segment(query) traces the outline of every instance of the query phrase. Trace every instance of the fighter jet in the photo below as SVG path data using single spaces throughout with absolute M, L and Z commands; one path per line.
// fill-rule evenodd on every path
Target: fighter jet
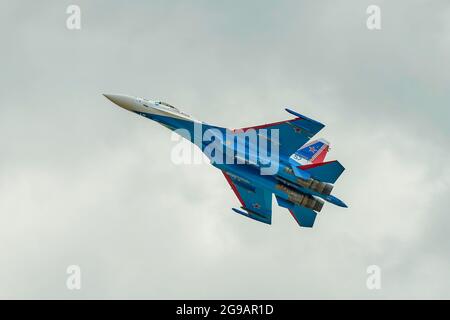
M 122 108 L 157 122 L 182 136 L 196 145 L 207 157 L 212 165 L 221 171 L 241 204 L 240 209 L 232 208 L 234 212 L 254 220 L 267 224 L 272 223 L 272 194 L 274 194 L 278 205 L 288 210 L 299 226 L 312 228 L 315 221 L 317 213 L 321 211 L 325 201 L 341 207 L 348 207 L 345 203 L 331 194 L 333 185 L 345 169 L 338 161 L 323 161 L 331 145 L 324 139 L 309 140 L 323 128 L 323 124 L 287 108 L 285 110 L 295 118 L 287 120 L 238 129 L 232 129 L 211 125 L 196 119 L 165 102 L 118 94 L 103 94 L 111 101 Z

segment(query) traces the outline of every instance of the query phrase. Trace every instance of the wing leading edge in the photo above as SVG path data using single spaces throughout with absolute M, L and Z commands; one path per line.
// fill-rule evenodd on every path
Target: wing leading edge
M 287 108 L 286 111 L 296 116 L 296 118 L 288 120 L 266 124 L 236 129 L 233 131 L 245 131 L 252 129 L 259 131 L 261 129 L 279 129 L 279 144 L 280 142 L 279 152 L 288 157 L 310 140 L 310 138 L 320 131 L 325 125 L 319 122 L 309 118 Z

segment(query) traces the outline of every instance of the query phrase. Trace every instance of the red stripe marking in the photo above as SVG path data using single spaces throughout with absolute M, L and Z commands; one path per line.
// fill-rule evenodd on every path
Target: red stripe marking
M 222 171 L 227 181 L 231 187 L 233 191 L 241 203 L 244 208 L 245 206 L 245 204 L 238 191 L 236 187 L 232 181 L 228 174 L 227 174 L 223 171 Z
M 291 209 L 288 209 L 292 216 L 299 225 L 300 225 L 300 224 L 293 212 L 292 213 Z
M 298 117 L 290 120 L 286 120 L 272 123 L 265 124 L 249 127 L 247 127 L 239 129 L 233 129 L 233 131 L 237 131 L 241 130 L 245 132 L 246 131 L 250 129 L 256 129 L 254 130 L 261 129 L 277 125 L 289 122 L 294 121 L 301 119 L 302 118 Z
M 314 157 L 313 158 L 311 162 L 314 163 L 321 163 L 323 162 L 328 151 L 328 146 L 326 146 L 323 150 Z
M 299 166 L 297 167 L 303 170 L 305 170 L 320 166 L 330 163 L 335 162 L 337 161 L 335 160 L 332 161 L 324 162 L 308 164 L 307 165 Z

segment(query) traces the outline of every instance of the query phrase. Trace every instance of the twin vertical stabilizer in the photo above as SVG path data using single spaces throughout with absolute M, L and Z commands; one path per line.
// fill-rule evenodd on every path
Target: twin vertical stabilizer
M 293 154 L 290 156 L 291 163 L 294 162 L 300 165 L 315 163 L 319 163 L 323 162 L 327 153 L 329 149 L 329 142 L 324 139 L 318 139 L 320 140 L 315 140 L 308 143 L 304 145 Z

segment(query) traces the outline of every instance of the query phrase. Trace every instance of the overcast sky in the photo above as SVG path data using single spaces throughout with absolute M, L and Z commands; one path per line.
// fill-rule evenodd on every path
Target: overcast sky
M 308 298 L 450 298 L 450 216 L 449 212 L 450 156 L 450 4 L 448 0 L 416 1 L 327 1 L 78 1 L 1 1 L 0 6 L 1 67 L 0 75 L 0 298 L 176 298 L 180 299 L 219 298 L 291 299 Z M 350 206 L 346 209 L 326 204 L 312 229 L 299 228 L 286 209 L 274 206 L 272 226 L 252 221 L 230 211 L 240 204 L 219 171 L 207 165 L 175 165 L 169 160 L 172 147 L 169 130 L 117 107 L 103 97 L 101 93 L 122 93 L 167 101 L 199 119 L 215 124 L 235 128 L 288 119 L 286 105 L 327 125 L 318 135 L 332 142 L 328 159 L 338 159 L 347 168 L 332 192 Z M 66 267 L 79 264 L 82 274 L 82 290 L 72 292 L 66 288 Z M 371 4 L 380 5 L 382 30 L 371 31 L 366 28 L 366 8 Z M 75 3 L 81 7 L 81 30 L 66 29 L 66 6 Z M 367 290 L 367 266 L 378 265 L 382 272 L 382 290 Z

